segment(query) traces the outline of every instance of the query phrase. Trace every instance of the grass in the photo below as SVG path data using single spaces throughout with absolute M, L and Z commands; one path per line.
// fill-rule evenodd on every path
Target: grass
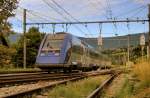
M 144 61 L 139 61 L 139 63 L 134 66 L 134 73 L 135 75 L 140 81 L 135 89 L 135 93 L 134 91 L 135 95 L 134 94 L 133 98 L 149 98 L 150 96 L 150 61 L 148 60 L 142 60 Z M 146 97 L 147 96 L 149 97 Z
M 150 87 L 150 61 L 145 61 L 141 62 L 135 65 L 134 68 L 134 73 L 141 82 L 141 85 L 144 87 Z
M 131 98 L 133 91 L 133 83 L 131 82 L 126 78 L 125 82 L 124 82 L 123 86 L 119 92 L 118 92 L 114 98 Z
M 133 74 L 133 79 L 136 78 L 141 81 L 137 82 L 138 81 L 132 81 L 127 78 L 126 79 L 126 80 L 123 86 L 119 92 L 117 92 L 116 96 L 113 98 L 146 98 L 144 97 L 146 96 L 150 96 L 150 61 L 146 60 L 140 61 L 139 59 L 138 64 L 134 65 L 133 70 L 133 72 L 129 74 Z M 145 97 L 147 98 L 149 98 L 149 97 Z
M 88 96 L 91 92 L 97 88 L 104 79 L 106 79 L 106 76 L 105 78 L 101 76 L 101 77 L 90 78 L 79 81 L 73 83 L 69 83 L 66 85 L 58 86 L 51 91 L 49 93 L 49 97 L 47 98 L 86 98 L 86 96 Z

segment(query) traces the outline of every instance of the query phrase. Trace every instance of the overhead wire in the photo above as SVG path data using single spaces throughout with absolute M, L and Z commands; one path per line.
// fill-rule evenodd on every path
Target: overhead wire
M 63 21 L 61 20 L 50 16 L 42 15 L 43 16 L 39 15 L 42 14 L 38 12 L 30 9 L 26 9 L 28 12 L 28 13 L 32 14 L 32 15 L 42 19 L 46 21 L 50 21 L 48 18 L 52 19 L 56 21 Z M 20 6 L 18 7 L 22 9 L 22 10 L 24 9 L 26 8 L 24 8 Z
M 52 9 L 57 13 L 62 16 L 65 20 L 70 21 L 70 19 L 69 19 L 56 9 L 55 7 L 51 6 L 51 5 L 47 0 L 43 0 L 43 1 L 48 7 Z M 78 26 L 74 25 L 75 28 L 79 31 L 83 33 L 84 33 Z
M 48 7 L 49 8 L 53 9 L 57 14 L 61 15 L 64 19 L 68 21 L 68 20 L 71 21 L 69 19 L 60 12 L 53 6 L 46 0 L 43 0 L 43 1 Z
M 115 16 L 113 19 L 113 15 L 110 2 L 109 0 L 106 0 L 106 2 L 108 13 L 109 17 L 108 20 L 111 19 L 109 20 L 114 20 L 115 21 L 116 20 Z M 115 34 L 118 30 L 116 23 L 114 22 L 113 21 L 113 25 L 116 31 L 115 30 Z
M 133 17 L 136 16 L 141 13 L 145 8 L 146 10 L 146 6 L 140 9 L 137 9 L 135 13 L 131 16 L 129 17 Z
M 99 11 L 99 9 L 97 9 L 97 7 L 92 3 L 90 3 L 92 7 L 93 7 Z M 102 5 L 104 5 L 102 3 L 96 0 L 97 2 L 97 4 Z M 108 18 L 106 14 L 105 16 L 104 10 L 103 13 L 106 18 Z M 92 0 L 87 0 L 90 1 L 94 1 Z
M 29 10 L 28 11 L 29 13 L 36 17 L 38 17 L 46 21 L 51 21 L 45 17 L 40 15 L 36 12 Z M 48 18 L 55 20 L 56 21 L 61 21 L 61 20 L 51 17 Z
M 34 23 L 35 19 L 34 21 L 34 17 L 32 17 L 28 14 L 31 14 L 27 8 L 26 11 L 27 15 L 26 13 L 27 17 L 27 22 L 29 19 L 29 21 Z M 19 8 L 23 11 L 25 8 L 24 8 L 20 6 L 17 7 Z M 23 12 L 20 13 L 22 14 Z M 34 15 L 33 14 L 33 16 L 34 16 Z M 22 17 L 23 17 L 23 16 L 22 15 Z
M 57 4 L 57 7 L 59 5 L 59 8 L 61 8 L 68 16 L 70 16 L 72 19 L 74 19 L 75 21 L 80 21 L 78 19 L 74 18 L 72 15 L 62 7 L 59 4 Z M 59 10 L 58 11 L 56 7 L 53 6 L 51 8 L 54 10 L 55 9 L 55 11 L 57 10 L 58 12 L 57 13 L 59 12 L 59 15 L 61 14 L 61 16 L 63 16 L 63 18 L 66 17 L 67 22 L 68 20 L 70 21 L 70 19 L 67 18 L 66 16 L 64 16 L 65 15 L 60 12 Z M 107 4 L 109 9 L 109 15 L 112 18 L 112 12 L 109 1 L 107 0 L 108 1 Z M 139 11 L 144 9 L 143 8 L 139 9 Z M 57 2 L 55 2 L 54 0 L 52 0 L 54 4 L 54 2 L 57 3 Z M 30 14 L 36 14 L 32 12 Z M 41 19 L 43 19 L 44 20 L 44 18 L 42 16 Z M 85 28 L 87 28 L 88 29 L 86 25 Z M 43 1 L 46 1 L 46 0 L 43 0 Z M 40 17 L 36 15 L 35 16 Z M 83 33 L 82 31 L 79 31 Z M 50 3 L 49 5 L 51 5 Z M 85 24 L 82 24 L 85 25 Z M 56 5 L 56 4 L 55 4 Z M 63 9 L 64 9 L 64 10 Z M 138 14 L 138 13 L 137 14 Z M 114 25 L 115 26 L 115 25 Z M 77 28 L 77 27 L 76 27 Z M 78 28 L 79 29 L 79 28 Z M 80 29 L 81 30 L 81 29 Z
M 106 0 L 107 10 L 107 11 L 109 18 L 107 19 L 112 19 L 112 11 L 111 7 L 110 2 L 109 0 Z
M 55 5 L 61 9 L 69 16 L 74 20 L 78 22 L 80 21 L 73 16 L 65 9 L 56 2 L 57 1 L 51 0 Z M 86 27 L 88 26 L 83 25 L 87 30 L 90 34 L 90 30 Z M 77 28 L 79 28 L 78 26 Z
M 144 9 L 142 8 L 146 6 L 145 5 L 139 6 L 126 12 L 121 13 L 118 15 L 114 17 L 121 17 L 125 15 L 127 15 L 134 12 L 135 11 L 137 11 L 137 9 Z

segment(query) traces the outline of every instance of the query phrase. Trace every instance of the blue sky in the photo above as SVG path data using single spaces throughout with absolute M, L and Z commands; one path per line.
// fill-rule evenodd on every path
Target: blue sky
M 128 18 L 130 19 L 134 19 L 137 17 L 144 19 L 146 19 L 148 14 L 148 5 L 150 2 L 150 0 L 53 0 L 54 1 L 58 4 L 76 19 L 79 21 L 88 21 L 107 20 L 111 17 L 119 19 L 124 19 Z M 20 33 L 22 32 L 22 17 L 23 9 L 21 8 L 25 8 L 28 10 L 27 15 L 27 22 L 62 22 L 75 21 L 73 18 L 66 14 L 63 10 L 56 6 L 54 2 L 52 2 L 52 0 L 20 0 L 18 9 L 13 13 L 17 13 L 15 17 L 9 19 L 9 20 L 12 24 L 13 30 Z M 119 35 L 123 35 L 136 33 L 147 32 L 148 30 L 148 23 L 128 23 L 129 29 L 127 27 L 127 23 L 116 23 L 115 25 L 113 24 L 102 24 L 102 36 L 104 37 L 108 37 L 115 36 L 116 32 Z M 84 24 L 80 25 L 76 25 L 76 26 L 72 25 L 68 25 L 68 32 L 75 35 L 79 36 L 90 37 L 98 37 L 100 31 L 99 24 Z M 50 25 L 42 25 L 38 26 L 36 25 L 32 25 L 38 27 L 39 27 L 41 32 L 51 33 L 52 31 L 52 26 Z M 65 25 L 56 25 L 55 27 L 55 31 L 58 32 L 64 31 L 63 27 L 65 27 Z M 28 29 L 31 26 L 27 26 Z M 80 30 L 76 29 L 80 27 Z M 49 6 L 47 4 L 48 2 Z

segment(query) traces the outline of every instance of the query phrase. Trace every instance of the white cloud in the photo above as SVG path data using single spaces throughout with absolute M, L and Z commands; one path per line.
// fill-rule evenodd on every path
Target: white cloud
M 132 0 L 135 1 L 137 3 L 144 4 L 146 4 L 150 3 L 150 0 Z
M 82 21 L 83 20 L 89 20 L 100 19 L 100 17 L 104 17 L 105 14 L 109 15 L 106 12 L 107 8 L 108 10 L 107 4 L 108 2 L 106 1 L 109 1 L 109 3 L 111 6 L 112 13 L 113 12 L 120 10 L 118 4 L 123 1 L 119 0 L 55 0 L 55 1 L 65 9 L 73 16 L 78 19 Z M 50 18 L 54 18 L 65 21 L 66 20 L 62 17 L 64 16 L 68 18 L 74 20 L 70 17 L 53 3 L 52 0 L 45 0 L 51 4 L 50 5 L 56 8 L 61 14 L 61 15 L 59 14 L 51 8 L 49 7 L 43 2 L 44 0 L 21 0 L 19 4 L 21 6 L 28 9 L 33 10 L 36 12 L 38 12 L 39 16 L 43 17 L 47 17 L 49 21 L 57 21 Z M 148 0 L 132 0 L 131 2 L 133 1 L 137 3 L 147 3 L 150 1 Z M 118 8 L 114 10 L 113 8 L 116 8 L 116 5 L 118 6 Z M 37 22 L 39 19 L 40 18 L 37 18 Z M 119 13 L 118 11 L 117 13 Z
M 94 15 L 98 16 L 103 15 L 105 10 L 104 10 L 106 7 L 105 0 L 101 1 L 102 0 L 55 0 L 55 1 L 70 13 L 70 14 L 78 19 L 83 19 L 85 17 L 92 17 Z M 35 10 L 37 12 L 41 13 L 42 15 L 54 17 L 62 20 L 64 18 L 61 16 L 57 13 L 53 9 L 49 7 L 48 9 L 48 6 L 42 1 L 44 0 L 21 0 L 20 4 L 19 5 L 25 8 Z M 62 14 L 63 12 L 63 16 L 68 17 L 69 17 L 70 20 L 71 18 L 69 16 L 57 7 L 57 10 L 61 12 Z M 51 6 L 55 7 L 57 6 L 53 4 L 51 0 L 47 0 L 51 5 Z

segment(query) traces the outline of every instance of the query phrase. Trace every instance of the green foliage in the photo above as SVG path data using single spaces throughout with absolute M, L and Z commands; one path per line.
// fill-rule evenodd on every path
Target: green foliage
M 32 28 L 31 27 L 27 33 L 26 32 L 27 46 L 27 67 L 34 67 L 31 65 L 35 64 L 35 62 L 38 51 L 41 41 L 44 35 L 45 34 L 41 34 L 38 29 L 39 28 L 33 27 Z M 17 49 L 17 52 L 14 58 L 15 65 L 21 67 L 23 66 L 23 36 L 22 36 L 19 41 Z
M 136 62 L 134 61 L 140 57 L 142 57 L 141 46 L 140 45 L 132 49 L 132 51 L 130 57 L 131 61 L 132 61 Z M 143 55 L 146 55 L 146 50 L 147 52 L 146 47 L 145 45 L 143 52 L 144 50 Z
M 83 79 L 85 80 L 78 81 L 74 83 L 69 83 L 66 85 L 58 86 L 51 91 L 50 90 L 48 98 L 85 98 L 94 90 L 95 90 L 106 77 L 94 77 L 96 78 Z
M 115 65 L 124 65 L 126 61 L 127 53 L 127 49 L 125 48 L 121 48 L 117 49 L 111 50 L 106 50 L 102 51 L 102 53 L 108 55 L 109 57 L 110 59 L 111 57 L 112 64 Z
M 102 53 L 110 55 L 108 56 L 111 57 L 112 61 L 113 64 L 116 65 L 124 65 L 125 63 L 126 61 L 127 63 L 127 48 L 118 48 L 120 49 L 108 50 L 104 50 Z M 141 46 L 140 45 L 136 47 L 134 47 L 130 46 L 130 61 L 135 62 L 136 62 L 137 59 L 141 57 L 142 57 Z M 147 52 L 146 47 L 146 46 L 145 44 L 143 55 L 146 55 L 146 50 Z
M 127 78 L 123 86 L 119 92 L 118 92 L 114 98 L 131 98 L 131 96 L 133 93 L 133 83 L 131 83 Z
M 141 83 L 141 87 L 150 87 L 150 76 L 149 78 L 150 74 L 150 61 L 148 60 L 146 61 L 142 61 L 138 64 L 136 64 L 133 71 L 137 76 L 137 77 L 140 81 Z
M 14 16 L 13 11 L 17 8 L 18 0 L 0 0 L 0 33 L 7 34 L 8 34 L 9 30 L 10 32 L 10 27 L 11 27 L 10 23 L 7 22 L 9 21 L 7 21 L 9 17 Z
M 83 48 L 81 46 L 75 45 L 72 47 L 72 52 L 74 52 L 78 54 L 83 54 Z
M 4 36 L 0 35 L 0 44 L 7 46 L 8 46 L 8 42 L 6 40 Z
M 16 52 L 14 48 L 9 48 L 5 46 L 1 45 L 0 46 L 0 67 L 3 68 L 8 68 L 13 67 L 12 62 L 11 63 L 13 56 Z

